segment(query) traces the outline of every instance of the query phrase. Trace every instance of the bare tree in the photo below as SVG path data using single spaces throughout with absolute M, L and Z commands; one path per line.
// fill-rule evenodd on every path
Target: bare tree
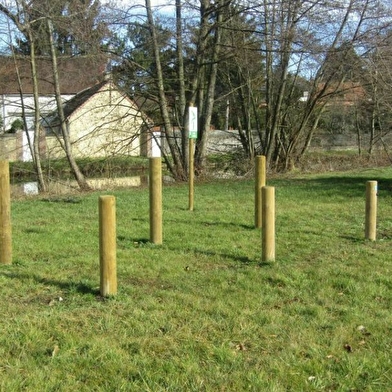
M 265 132 L 262 142 L 262 153 L 266 154 L 269 165 L 281 169 L 288 169 L 306 152 L 321 116 L 331 98 L 342 90 L 347 76 L 345 65 L 348 61 L 352 49 L 360 51 L 366 39 L 366 32 L 374 28 L 376 1 L 370 0 L 363 1 L 351 0 L 346 2 L 306 1 L 282 1 L 262 1 L 252 12 L 260 12 L 260 31 L 264 40 L 266 89 Z M 308 81 L 307 85 L 302 84 L 308 93 L 305 100 L 301 100 L 299 87 L 305 77 Z M 339 57 L 337 62 L 337 52 Z
M 178 116 L 173 118 L 170 114 L 173 102 L 168 100 L 168 96 L 171 92 L 166 89 L 164 81 L 165 77 L 161 61 L 159 41 L 157 37 L 156 28 L 150 1 L 146 1 L 147 20 L 151 36 L 160 109 L 173 162 L 173 166 L 168 159 L 168 166 L 177 179 L 186 179 L 186 174 L 188 150 L 188 138 L 187 109 L 192 103 L 198 107 L 199 119 L 199 134 L 196 144 L 195 161 L 198 172 L 203 170 L 207 142 L 215 100 L 215 92 L 217 73 L 220 55 L 223 24 L 223 11 L 231 1 L 212 2 L 208 0 L 201 0 L 199 10 L 199 24 L 194 30 L 194 58 L 192 63 L 188 61 L 187 70 L 188 74 L 185 81 L 185 75 L 183 41 L 183 22 L 181 14 L 182 10 L 181 2 L 176 1 L 176 29 L 175 33 L 176 51 L 176 72 L 179 89 L 173 94 L 179 101 Z M 173 124 L 181 130 L 181 143 L 177 144 L 173 129 Z
M 175 174 L 176 178 L 184 178 L 184 170 L 179 152 L 170 136 L 173 131 L 173 127 L 169 112 L 169 108 L 165 92 L 164 79 L 160 57 L 160 51 L 151 5 L 151 0 L 146 0 L 145 5 L 146 3 L 147 19 L 152 41 L 153 52 L 156 69 L 157 87 L 158 88 L 159 104 L 165 130 L 171 153 L 173 164 L 167 159 L 166 162 L 172 173 Z
M 373 152 L 375 145 L 381 146 L 390 156 L 388 146 L 384 139 L 392 133 L 392 115 L 390 114 L 392 109 L 392 97 L 391 93 L 392 81 L 392 70 L 391 66 L 392 54 L 392 38 L 391 29 L 383 34 L 378 34 L 372 37 L 375 43 L 369 52 L 367 52 L 364 61 L 365 67 L 365 77 L 368 82 L 365 90 L 367 94 L 363 96 L 362 105 L 362 115 L 366 114 L 365 120 L 367 125 L 361 127 L 362 131 L 368 131 L 369 136 L 369 143 L 367 149 L 369 157 Z
M 33 154 L 33 160 L 37 176 L 39 189 L 44 193 L 47 189 L 43 174 L 41 162 L 40 139 L 40 118 L 39 95 L 39 88 L 37 70 L 35 48 L 35 41 L 31 27 L 34 22 L 29 20 L 27 10 L 27 4 L 23 1 L 20 2 L 21 10 L 15 14 L 10 9 L 1 4 L 0 5 L 0 12 L 2 13 L 13 22 L 22 33 L 26 36 L 30 43 L 31 50 L 30 59 L 31 75 L 33 83 L 33 93 L 35 110 L 34 113 L 34 129 Z M 21 87 L 20 94 L 23 95 L 23 91 Z M 24 110 L 23 103 L 22 101 L 22 110 Z M 28 132 L 27 126 L 24 131 Z M 22 87 L 20 82 L 19 85 Z
M 208 27 L 208 17 L 212 11 L 215 16 L 215 21 L 211 28 L 213 32 L 213 41 L 210 56 L 210 62 L 206 70 L 202 73 L 203 77 L 198 80 L 198 85 L 199 91 L 204 91 L 203 84 L 206 84 L 206 94 L 205 98 L 199 93 L 198 107 L 201 107 L 201 121 L 200 134 L 197 141 L 196 148 L 196 158 L 195 156 L 196 167 L 199 171 L 203 170 L 206 151 L 206 147 L 208 139 L 208 133 L 210 129 L 213 110 L 215 102 L 215 91 L 218 67 L 220 59 L 222 34 L 224 26 L 223 12 L 226 7 L 230 5 L 230 1 L 224 0 L 217 1 L 213 4 L 208 0 L 201 1 L 201 15 L 202 25 L 200 37 L 200 54 L 204 55 L 205 46 L 208 41 L 206 37 L 203 33 Z M 204 62 L 206 61 L 206 57 L 203 56 Z
M 60 119 L 62 135 L 62 145 L 72 171 L 81 189 L 89 189 L 88 185 L 72 154 L 72 148 L 63 112 L 61 95 L 60 80 L 57 58 L 58 54 L 75 55 L 90 53 L 96 54 L 101 43 L 102 36 L 107 33 L 103 23 L 95 23 L 95 18 L 99 11 L 99 1 L 94 1 L 85 3 L 75 0 L 68 2 L 40 0 L 36 2 L 28 2 L 20 0 L 15 3 L 15 10 L 0 4 L 0 11 L 18 28 L 20 35 L 17 40 L 17 45 L 13 46 L 13 51 L 19 51 L 25 54 L 29 59 L 31 67 L 31 78 L 33 82 L 34 98 L 34 125 L 35 135 L 33 145 L 33 158 L 36 168 L 40 190 L 46 189 L 41 167 L 40 146 L 41 117 L 39 99 L 40 92 L 39 88 L 38 71 L 36 61 L 37 54 L 51 58 L 52 62 L 53 82 L 58 115 Z M 54 31 L 53 18 L 56 23 L 56 31 Z
M 214 117 L 219 118 L 220 102 L 225 102 L 224 112 L 227 113 L 227 99 L 232 117 L 228 121 L 238 129 L 238 136 L 249 160 L 257 153 L 265 154 L 270 167 L 279 170 L 290 169 L 307 152 L 324 112 L 330 109 L 332 100 L 347 89 L 350 70 L 347 65 L 354 61 L 353 52 L 360 58 L 373 45 L 371 36 L 386 29 L 391 15 L 381 11 L 380 4 L 387 5 L 387 1 L 369 0 L 328 1 L 324 0 L 254 0 L 245 2 L 232 0 L 176 2 L 175 24 L 172 19 L 163 30 L 160 24 L 164 18 L 153 12 L 150 0 L 145 2 L 150 41 L 140 40 L 128 49 L 131 54 L 127 61 L 131 64 L 141 88 L 137 91 L 159 102 L 162 123 L 165 129 L 172 158 L 167 158 L 168 165 L 177 179 L 186 177 L 187 153 L 187 107 L 193 102 L 199 109 L 199 135 L 196 145 L 196 161 L 198 171 L 203 169 L 208 133 Z M 134 32 L 141 34 L 140 22 Z M 151 54 L 155 63 L 147 64 Z M 181 132 L 172 131 L 177 126 Z
M 76 162 L 72 153 L 72 147 L 69 134 L 67 127 L 63 109 L 63 103 L 61 97 L 59 78 L 58 72 L 56 50 L 54 45 L 53 36 L 53 27 L 51 19 L 47 18 L 47 23 L 51 56 L 53 73 L 53 77 L 55 90 L 55 97 L 57 105 L 57 110 L 60 123 L 60 126 L 63 143 L 63 147 L 68 161 L 77 182 L 79 186 L 82 190 L 86 190 L 90 189 L 90 188 L 83 174 L 80 170 Z

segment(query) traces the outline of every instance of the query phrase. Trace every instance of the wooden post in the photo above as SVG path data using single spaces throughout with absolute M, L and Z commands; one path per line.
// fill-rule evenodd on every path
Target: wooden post
M 154 158 L 150 158 L 149 163 L 149 189 L 150 211 L 150 241 L 155 244 L 162 244 L 162 182 L 161 157 L 156 157 Z
M 189 138 L 189 188 L 189 210 L 193 212 L 194 206 L 194 140 L 193 138 Z
M 264 186 L 261 190 L 262 194 L 262 257 L 262 261 L 268 262 L 275 261 L 275 188 L 273 187 Z
M 266 185 L 266 156 L 256 156 L 255 171 L 255 228 L 262 228 L 262 205 L 261 188 Z
M 11 211 L 10 188 L 9 165 L 8 161 L 0 161 L 0 264 L 12 264 L 12 241 L 11 218 Z
M 105 195 L 99 197 L 99 222 L 100 266 L 100 294 L 103 296 L 108 296 L 117 294 L 117 283 L 116 260 L 116 221 L 115 198 L 114 196 Z
M 367 181 L 366 186 L 366 207 L 365 230 L 365 238 L 369 240 L 375 241 L 376 239 L 377 210 L 377 181 Z

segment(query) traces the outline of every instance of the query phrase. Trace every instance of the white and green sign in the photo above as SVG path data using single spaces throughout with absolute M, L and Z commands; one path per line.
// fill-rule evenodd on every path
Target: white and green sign
M 198 107 L 189 107 L 189 138 L 192 139 L 197 139 L 198 127 L 197 108 Z

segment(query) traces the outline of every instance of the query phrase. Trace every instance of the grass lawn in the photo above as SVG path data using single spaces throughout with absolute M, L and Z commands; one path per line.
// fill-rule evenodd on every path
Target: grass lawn
M 117 211 L 117 241 L 118 295 L 106 300 L 99 296 L 98 201 L 99 193 L 68 197 L 46 197 L 14 200 L 12 206 L 13 232 L 13 265 L 0 265 L 0 391 L 8 391 L 385 391 L 392 391 L 392 172 L 391 168 L 343 173 L 332 173 L 269 179 L 268 185 L 276 186 L 276 263 L 261 263 L 261 232 L 254 228 L 254 185 L 252 181 L 228 181 L 195 185 L 195 211 L 188 211 L 188 185 L 168 186 L 163 188 L 163 246 L 149 243 L 148 188 L 115 191 Z M 364 240 L 365 186 L 367 180 L 379 180 L 378 215 L 378 239 L 374 242 Z

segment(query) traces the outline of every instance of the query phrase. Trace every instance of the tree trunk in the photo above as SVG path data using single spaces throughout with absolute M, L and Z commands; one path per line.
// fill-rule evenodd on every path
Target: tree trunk
M 179 90 L 178 100 L 179 108 L 179 114 L 177 117 L 178 124 L 182 125 L 182 129 L 184 130 L 181 140 L 182 154 L 182 165 L 185 172 L 188 172 L 189 152 L 189 145 L 188 141 L 189 131 L 189 125 L 188 120 L 189 116 L 186 110 L 186 101 L 185 76 L 183 50 L 182 23 L 182 7 L 181 0 L 176 0 L 176 50 L 178 65 L 177 76 L 178 74 Z
M 151 7 L 151 0 L 145 0 L 147 14 L 148 24 L 152 41 L 155 65 L 156 65 L 157 81 L 159 100 L 160 111 L 162 116 L 165 129 L 165 133 L 173 160 L 173 165 L 171 168 L 172 174 L 178 179 L 185 179 L 186 175 L 178 149 L 175 144 L 175 136 L 169 113 L 167 100 L 165 95 L 164 80 L 161 62 L 160 59 L 160 50 Z
M 21 79 L 17 62 L 15 57 L 15 53 L 13 49 L 12 52 L 14 59 L 15 70 L 16 70 L 19 93 L 21 104 L 21 112 L 23 123 L 23 127 L 24 127 L 23 131 L 24 133 L 25 131 L 29 149 L 33 160 L 33 164 L 35 162 L 33 146 L 33 142 L 30 137 L 30 135 L 28 131 L 28 124 L 26 118 L 26 112 L 25 110 L 26 108 L 24 100 L 23 92 L 23 88 Z M 36 170 L 37 177 L 38 179 L 38 171 Z M 39 185 L 39 188 L 42 189 L 42 185 Z M 45 187 L 45 182 L 43 183 L 44 187 Z M 42 169 L 41 172 L 42 174 Z
M 23 24 L 22 20 L 23 18 L 28 19 L 26 9 L 27 5 L 25 1 L 21 1 L 19 5 L 20 5 L 23 11 L 21 19 L 20 14 L 13 14 L 7 6 L 0 4 L 0 11 L 16 25 L 18 29 L 25 37 L 30 44 L 30 66 L 33 85 L 34 115 L 34 139 L 32 152 L 34 167 L 37 175 L 38 187 L 41 192 L 46 192 L 47 189 L 42 169 L 40 150 L 40 117 L 39 94 L 39 89 L 37 72 L 35 59 L 36 55 L 35 50 L 35 40 L 29 23 Z M 27 126 L 25 118 L 24 119 L 25 128 L 27 133 Z M 22 113 L 24 110 L 24 105 L 22 99 Z M 21 85 L 20 80 L 18 80 L 19 88 Z
M 223 4 L 218 1 L 216 12 L 217 13 L 215 25 L 215 33 L 212 57 L 212 62 L 209 74 L 208 75 L 208 84 L 207 93 L 205 101 L 205 106 L 202 112 L 202 123 L 200 127 L 200 134 L 197 141 L 196 148 L 195 164 L 198 171 L 201 172 L 204 167 L 204 161 L 206 153 L 206 147 L 208 139 L 208 135 L 211 125 L 211 121 L 215 99 L 215 90 L 218 67 L 219 57 L 221 49 L 222 29 L 223 16 L 222 11 Z
M 40 135 L 41 131 L 40 116 L 39 93 L 38 80 L 36 65 L 35 60 L 35 43 L 30 30 L 29 30 L 30 43 L 31 47 L 30 62 L 33 84 L 34 108 L 34 129 L 33 154 L 33 161 L 37 176 L 39 191 L 43 192 L 47 192 L 47 187 L 44 179 L 41 162 Z
M 72 151 L 72 147 L 70 139 L 69 131 L 67 128 L 66 120 L 64 114 L 62 103 L 58 71 L 57 63 L 56 48 L 54 47 L 53 36 L 53 29 L 52 22 L 48 17 L 47 22 L 48 30 L 53 72 L 53 76 L 55 91 L 55 95 L 57 106 L 57 111 L 60 122 L 61 132 L 64 143 L 64 150 L 71 169 L 78 184 L 81 190 L 89 190 L 90 188 L 84 176 L 76 162 L 73 156 Z

